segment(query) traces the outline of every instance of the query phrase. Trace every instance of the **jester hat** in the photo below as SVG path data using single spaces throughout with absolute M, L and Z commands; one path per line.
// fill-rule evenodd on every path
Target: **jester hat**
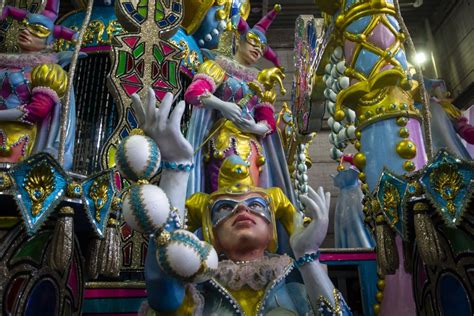
M 268 202 L 273 230 L 273 239 L 267 247 L 270 252 L 276 252 L 278 244 L 276 224 L 277 219 L 281 223 L 289 235 L 293 234 L 294 226 L 294 217 L 297 211 L 290 201 L 280 188 L 274 187 L 266 189 L 254 186 L 251 178 L 249 165 L 237 155 L 226 157 L 220 169 L 218 180 L 218 189 L 214 192 L 210 194 L 199 192 L 192 195 L 186 202 L 188 225 L 188 229 L 193 232 L 202 227 L 204 240 L 214 245 L 214 240 L 213 227 L 211 217 L 211 209 L 214 203 L 222 196 L 239 196 L 251 193 L 258 193 Z
M 2 11 L 1 20 L 5 20 L 8 16 L 19 21 L 23 21 L 28 25 L 35 25 L 36 30 L 41 38 L 43 33 L 47 39 L 46 43 L 51 44 L 54 39 L 63 39 L 73 41 L 77 38 L 77 33 L 70 29 L 60 25 L 55 25 L 55 22 L 58 16 L 59 8 L 59 0 L 48 0 L 44 9 L 41 13 L 31 13 L 26 10 L 10 6 L 5 6 Z
M 273 49 L 269 47 L 267 42 L 266 33 L 268 29 L 278 14 L 281 10 L 281 5 L 276 4 L 273 9 L 269 12 L 257 23 L 256 23 L 252 29 L 242 17 L 239 21 L 237 28 L 238 32 L 243 36 L 247 36 L 250 34 L 255 37 L 257 37 L 261 44 L 264 45 L 263 57 L 273 63 L 277 67 L 281 68 L 281 65 L 277 55 Z

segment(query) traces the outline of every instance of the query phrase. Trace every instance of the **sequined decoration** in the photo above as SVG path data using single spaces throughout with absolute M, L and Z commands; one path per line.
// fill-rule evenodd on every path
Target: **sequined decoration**
M 102 168 L 113 167 L 115 163 L 114 158 L 117 143 L 128 135 L 131 129 L 136 128 L 136 120 L 130 107 L 132 94 L 137 93 L 144 99 L 147 86 L 152 87 L 158 100 L 160 102 L 168 91 L 177 96 L 183 89 L 179 78 L 179 71 L 185 52 L 169 38 L 181 23 L 183 10 L 181 1 L 140 0 L 136 5 L 127 0 L 120 0 L 117 6 L 117 17 L 127 34 L 114 35 L 112 61 L 112 67 L 109 76 L 109 86 L 118 106 L 119 120 L 117 127 L 105 147 L 102 157 Z
M 293 102 L 292 107 L 292 111 L 295 116 L 296 126 L 299 133 L 306 134 L 311 132 L 309 124 L 311 113 L 311 105 L 310 100 L 313 88 L 316 83 L 316 70 L 320 63 L 325 49 L 329 41 L 332 27 L 325 26 L 322 19 L 316 19 L 311 15 L 304 15 L 297 18 L 295 29 L 295 44 L 294 48 L 295 64 L 295 71 L 293 86 L 292 98 Z

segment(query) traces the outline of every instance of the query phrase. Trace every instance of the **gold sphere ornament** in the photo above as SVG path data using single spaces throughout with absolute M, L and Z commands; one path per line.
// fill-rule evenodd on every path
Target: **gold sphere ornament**
M 408 121 L 408 118 L 404 117 L 399 117 L 396 122 L 397 124 L 398 125 L 403 127 L 407 125 Z
M 355 135 L 358 140 L 362 139 L 361 138 L 361 131 L 356 131 Z
M 383 291 L 385 287 L 385 280 L 378 280 L 377 284 L 377 288 L 381 291 Z
M 341 164 L 337 166 L 337 171 L 344 171 L 345 169 L 344 165 Z
M 361 147 L 361 145 L 360 141 L 356 141 L 354 144 L 355 149 L 358 151 L 360 151 Z
M 409 137 L 410 133 L 409 135 L 409 130 L 405 127 L 404 127 L 400 129 L 399 132 L 399 136 L 403 138 L 405 138 Z
M 366 181 L 366 177 L 365 173 L 361 172 L 360 172 L 358 176 L 360 181 L 364 182 Z
M 409 171 L 407 172 L 411 172 L 414 171 L 416 167 L 414 163 L 412 163 L 414 162 L 409 160 L 409 161 L 404 162 L 403 166 L 404 170 Z
M 362 192 L 365 194 L 369 193 L 369 188 L 368 184 L 364 183 L 361 187 Z
M 410 140 L 403 140 L 398 143 L 396 148 L 396 152 L 397 152 L 399 156 L 405 159 L 411 159 L 415 158 L 416 154 L 416 145 Z
M 361 153 L 358 153 L 354 156 L 353 161 L 356 167 L 360 170 L 361 170 L 365 167 L 366 163 L 366 158 L 365 154 Z
M 379 315 L 380 311 L 380 304 L 374 304 L 373 308 L 374 314 L 375 315 Z
M 338 122 L 342 121 L 345 117 L 345 112 L 342 110 L 337 110 L 334 115 L 334 119 Z
M 377 302 L 381 303 L 383 299 L 383 292 L 379 291 L 376 293 L 376 298 Z

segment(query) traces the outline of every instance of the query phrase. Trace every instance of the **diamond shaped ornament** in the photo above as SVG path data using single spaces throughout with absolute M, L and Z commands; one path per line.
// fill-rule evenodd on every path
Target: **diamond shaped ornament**
M 382 210 L 387 223 L 398 232 L 403 239 L 405 239 L 404 225 L 405 219 L 405 214 L 403 206 L 403 203 L 407 185 L 406 181 L 400 179 L 387 170 L 384 170 L 381 176 L 377 187 L 377 191 L 375 195 L 380 204 Z
M 112 170 L 106 170 L 92 176 L 87 179 L 82 183 L 83 192 L 83 199 L 87 217 L 93 226 L 97 236 L 103 239 L 114 195 L 116 191 L 114 179 Z
M 15 198 L 23 218 L 27 231 L 28 235 L 34 235 L 60 202 L 64 196 L 69 178 L 57 161 L 53 157 L 46 153 L 40 153 L 30 157 L 14 166 L 10 171 L 16 193 Z
M 447 150 L 441 150 L 436 156 L 434 160 L 424 169 L 421 180 L 422 185 L 428 197 L 434 205 L 438 213 L 440 214 L 447 226 L 455 227 L 461 223 L 464 212 L 473 194 L 474 164 L 471 162 L 464 161 L 452 155 Z

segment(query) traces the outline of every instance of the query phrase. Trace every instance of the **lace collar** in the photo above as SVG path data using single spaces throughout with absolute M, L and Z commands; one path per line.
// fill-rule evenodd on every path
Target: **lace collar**
M 225 287 L 231 290 L 238 290 L 247 285 L 254 290 L 260 290 L 266 287 L 271 282 L 286 272 L 287 267 L 293 264 L 293 260 L 288 255 L 268 255 L 259 260 L 239 263 L 228 260 L 220 261 L 217 272 L 213 278 Z

